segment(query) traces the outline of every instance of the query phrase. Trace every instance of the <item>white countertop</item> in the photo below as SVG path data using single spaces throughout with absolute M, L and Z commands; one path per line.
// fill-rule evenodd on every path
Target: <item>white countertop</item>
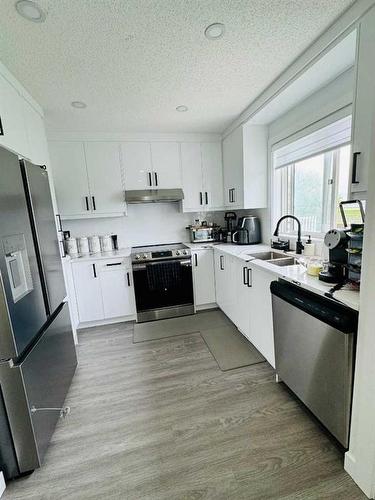
M 197 250 L 208 248 L 215 248 L 223 252 L 241 259 L 245 261 L 251 261 L 252 265 L 272 273 L 277 277 L 279 277 L 320 295 L 324 295 L 334 286 L 323 282 L 316 277 L 311 276 L 307 274 L 305 267 L 299 264 L 295 265 L 280 267 L 268 262 L 262 260 L 256 259 L 256 253 L 269 251 L 272 250 L 270 246 L 262 244 L 252 245 L 242 245 L 214 243 L 187 243 L 189 248 Z M 359 292 L 354 290 L 348 290 L 344 289 L 334 293 L 334 298 L 355 310 L 359 310 Z M 294 253 L 290 252 L 291 256 Z
M 89 261 L 105 259 L 118 258 L 125 258 L 130 257 L 131 251 L 131 247 L 125 248 L 108 252 L 101 252 L 89 254 L 74 256 L 67 256 L 73 264 L 75 262 Z

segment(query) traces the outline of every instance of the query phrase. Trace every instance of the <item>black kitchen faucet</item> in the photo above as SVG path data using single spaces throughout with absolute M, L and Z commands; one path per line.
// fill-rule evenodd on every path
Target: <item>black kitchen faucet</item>
M 302 244 L 301 235 L 301 224 L 298 218 L 292 215 L 285 215 L 280 218 L 277 223 L 276 228 L 274 232 L 274 236 L 278 237 L 279 231 L 279 227 L 282 221 L 288 218 L 290 218 L 296 221 L 298 226 L 298 232 L 296 246 L 296 254 L 302 254 L 302 250 L 304 249 L 304 245 Z

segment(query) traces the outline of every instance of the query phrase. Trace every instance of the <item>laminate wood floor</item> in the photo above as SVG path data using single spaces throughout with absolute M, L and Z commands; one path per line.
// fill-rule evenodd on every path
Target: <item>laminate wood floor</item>
M 198 333 L 135 344 L 132 344 L 132 324 L 120 324 L 82 331 L 79 336 L 79 366 L 66 402 L 72 409 L 70 416 L 59 423 L 46 456 L 44 466 L 26 478 L 9 483 L 4 499 L 153 499 L 301 499 L 305 500 L 330 499 L 361 499 L 366 498 L 343 469 L 343 457 L 334 444 L 283 385 L 275 383 L 271 367 L 264 363 L 222 373 Z

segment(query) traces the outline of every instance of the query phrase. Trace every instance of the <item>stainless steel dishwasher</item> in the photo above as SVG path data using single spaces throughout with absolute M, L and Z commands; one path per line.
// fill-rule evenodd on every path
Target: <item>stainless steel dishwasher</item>
M 281 379 L 301 400 L 346 449 L 348 448 L 352 393 L 355 345 L 358 320 L 357 312 L 331 299 L 312 293 L 282 279 L 271 283 L 276 365 L 276 372 Z

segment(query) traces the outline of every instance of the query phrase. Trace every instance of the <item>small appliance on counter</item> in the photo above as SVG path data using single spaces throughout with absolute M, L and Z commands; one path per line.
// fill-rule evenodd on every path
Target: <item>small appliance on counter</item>
M 365 216 L 363 206 L 361 200 L 348 200 L 339 204 L 341 214 L 343 223 L 345 229 L 333 229 L 327 232 L 324 239 L 324 243 L 329 249 L 329 261 L 325 263 L 323 270 L 319 274 L 319 279 L 324 282 L 341 285 L 347 282 L 357 283 L 359 286 L 361 273 L 362 251 L 364 227 L 364 220 Z M 362 223 L 348 223 L 348 215 L 360 213 Z M 350 205 L 358 205 L 359 211 L 352 208 L 345 215 L 345 207 Z
M 238 218 L 238 224 L 236 229 L 232 235 L 232 242 L 239 245 L 244 245 L 257 244 L 261 242 L 260 222 L 258 217 L 250 215 Z
M 197 219 L 194 224 L 187 227 L 190 233 L 190 239 L 191 243 L 195 243 L 212 242 L 217 241 L 220 228 L 221 227 L 213 223 L 207 223 L 207 221 L 203 221 L 200 223 Z
M 235 220 L 236 222 L 237 216 L 235 212 L 225 212 L 224 219 L 226 222 L 227 226 L 225 230 L 222 230 L 222 241 L 225 242 L 231 243 L 232 241 L 232 236 Z

